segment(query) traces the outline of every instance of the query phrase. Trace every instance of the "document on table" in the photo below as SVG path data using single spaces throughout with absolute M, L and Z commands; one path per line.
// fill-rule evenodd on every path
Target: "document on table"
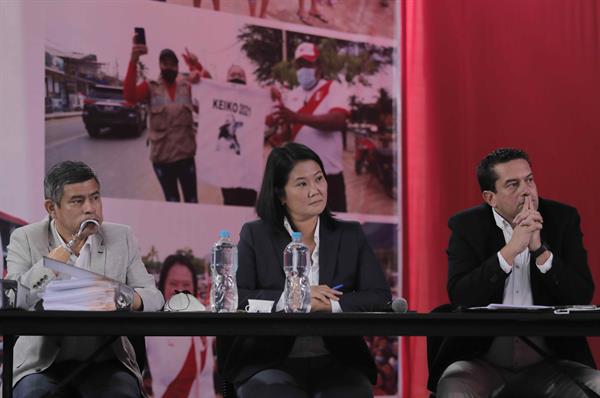
M 44 267 L 54 270 L 56 272 L 68 275 L 74 278 L 80 279 L 99 280 L 105 280 L 110 281 L 117 282 L 112 279 L 100 274 L 81 268 L 46 257 L 43 257 L 43 263 Z
M 53 270 L 63 275 L 68 275 L 72 279 L 56 279 L 49 282 L 45 287 L 44 291 L 39 294 L 43 301 L 43 306 L 45 310 L 69 310 L 92 311 L 113 311 L 116 309 L 115 298 L 115 293 L 119 286 L 120 282 L 99 274 L 77 267 L 48 258 L 44 256 L 44 266 Z
M 113 311 L 116 309 L 115 302 L 115 284 L 109 281 L 86 279 L 73 279 L 69 280 L 54 280 L 48 283 L 44 291 L 39 295 L 44 299 L 43 306 L 45 310 L 71 310 L 94 311 Z
M 529 305 L 523 306 L 519 305 L 497 304 L 490 304 L 486 306 L 470 307 L 466 310 L 475 311 L 486 311 L 509 312 L 535 312 L 552 311 L 556 314 L 568 314 L 574 312 L 593 312 L 597 311 L 600 312 L 600 307 L 593 305 L 581 305 L 559 306 Z
M 600 311 L 600 307 L 599 307 L 595 305 L 573 305 L 569 306 L 563 306 L 555 307 L 554 312 L 556 314 L 568 314 L 574 312 L 596 312 Z
M 473 307 L 469 307 L 468 310 L 477 310 L 500 311 L 545 311 L 552 310 L 555 308 L 551 306 L 535 305 L 518 305 L 498 304 L 494 303 L 486 306 Z

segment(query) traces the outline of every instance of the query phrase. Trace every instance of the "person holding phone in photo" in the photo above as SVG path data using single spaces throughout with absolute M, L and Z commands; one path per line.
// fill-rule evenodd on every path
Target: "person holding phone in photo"
M 192 112 L 197 111 L 193 106 L 189 79 L 179 76 L 179 59 L 174 51 L 168 48 L 161 51 L 159 57 L 160 75 L 156 80 L 146 81 L 137 84 L 137 65 L 141 56 L 148 53 L 144 30 L 140 28 L 136 28 L 129 66 L 124 83 L 124 99 L 132 103 L 144 102 L 149 104 L 149 129 L 150 159 L 166 200 L 172 202 L 180 202 L 180 188 L 185 202 L 198 203 L 195 157 L 196 151 L 196 132 L 193 122 Z

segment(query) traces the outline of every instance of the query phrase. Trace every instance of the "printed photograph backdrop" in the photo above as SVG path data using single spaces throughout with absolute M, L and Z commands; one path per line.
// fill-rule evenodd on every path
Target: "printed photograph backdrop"
M 343 148 L 341 158 L 349 213 L 395 215 L 397 191 L 397 131 L 394 111 L 396 104 L 393 68 L 395 63 L 393 42 L 385 39 L 361 41 L 302 32 L 247 23 L 256 19 L 153 2 L 113 3 L 108 7 L 96 2 L 66 3 L 63 8 L 60 2 L 47 6 L 45 49 L 45 127 L 46 169 L 65 159 L 84 160 L 104 175 L 103 192 L 106 197 L 151 200 L 166 200 L 151 164 L 148 127 L 149 109 L 146 103 L 129 104 L 123 97 L 122 89 L 130 58 L 134 28 L 144 26 L 148 51 L 138 62 L 138 83 L 159 78 L 158 54 L 167 47 L 178 53 L 180 73 L 187 75 L 188 69 L 181 54 L 192 52 L 212 76 L 191 85 L 194 104 L 205 104 L 208 96 L 230 92 L 229 101 L 221 101 L 223 107 L 203 106 L 194 115 L 197 142 L 196 163 L 198 201 L 207 204 L 223 204 L 222 189 L 238 187 L 257 190 L 261 177 L 263 160 L 272 148 L 294 139 L 279 126 L 266 123 L 268 115 L 274 110 L 275 102 L 269 102 L 271 88 L 276 87 L 282 94 L 284 104 L 289 105 L 289 95 L 298 84 L 293 67 L 293 54 L 299 44 L 306 41 L 318 44 L 324 77 L 337 83 L 328 95 L 338 97 L 350 114 L 346 129 L 342 133 Z M 225 130 L 229 118 L 232 122 L 235 114 L 224 112 L 228 104 L 236 103 L 235 97 L 243 97 L 257 108 L 243 117 L 244 121 Z M 228 69 L 235 64 L 245 71 L 247 85 L 218 86 L 225 83 Z M 229 130 L 243 148 L 234 149 L 233 155 L 218 150 L 227 139 L 219 139 L 219 146 L 211 140 Z M 115 14 L 132 15 L 126 21 L 115 20 Z M 322 157 L 327 156 L 317 144 L 313 149 Z M 167 26 L 164 21 L 178 21 Z
M 180 254 L 190 261 L 199 276 L 192 282 L 200 301 L 207 304 L 210 290 L 209 253 L 220 229 L 229 229 L 236 242 L 242 223 L 257 218 L 251 206 L 224 206 L 222 189 L 235 186 L 258 190 L 265 160 L 271 149 L 292 139 L 288 133 L 266 122 L 274 107 L 270 93 L 273 86 L 281 92 L 284 102 L 298 84 L 292 65 L 296 45 L 306 40 L 319 46 L 325 78 L 336 81 L 349 113 L 343 140 L 342 159 L 349 213 L 336 214 L 341 219 L 359 220 L 384 269 L 394 296 L 399 296 L 398 212 L 397 208 L 398 98 L 398 43 L 393 38 L 394 8 L 385 1 L 304 1 L 305 18 L 299 10 L 301 2 L 284 0 L 267 2 L 239 0 L 167 1 L 134 0 L 130 1 L 43 2 L 26 9 L 34 20 L 44 22 L 40 62 L 39 75 L 27 77 L 40 80 L 39 91 L 28 93 L 31 103 L 45 109 L 41 129 L 28 132 L 43 149 L 44 156 L 34 174 L 41 175 L 56 162 L 69 159 L 86 161 L 100 177 L 106 220 L 132 225 L 144 262 L 159 284 L 162 265 L 169 255 Z M 192 83 L 192 95 L 199 112 L 193 114 L 198 148 L 196 156 L 198 204 L 166 202 L 149 158 L 148 133 L 149 106 L 145 103 L 129 104 L 123 97 L 123 82 L 129 65 L 134 27 L 144 27 L 149 52 L 139 60 L 137 82 L 156 80 L 159 76 L 158 55 L 163 48 L 170 48 L 179 56 L 179 72 L 187 79 L 190 72 L 181 54 L 194 53 L 211 76 Z M 219 397 L 213 337 L 147 338 L 148 369 L 144 371 L 146 391 L 159 398 L 179 371 L 185 368 L 196 375 L 189 397 Z M 374 391 L 377 396 L 398 396 L 398 337 L 366 337 L 380 372 Z M 85 123 L 91 104 L 130 118 L 127 126 L 111 127 Z M 41 208 L 26 214 L 2 214 L 1 246 L 4 258 L 10 232 L 17 226 L 33 221 L 31 214 L 43 216 Z M 226 83 L 227 70 L 234 64 L 245 70 L 246 86 Z M 239 106 L 237 110 L 206 100 L 212 94 L 225 95 Z M 259 14 L 263 3 L 268 3 L 262 19 Z M 255 17 L 250 16 L 250 7 L 256 5 Z M 229 134 L 221 134 L 225 125 Z
M 315 27 L 365 35 L 376 37 L 384 37 L 392 39 L 398 18 L 394 11 L 395 0 L 166 0 L 167 3 L 176 4 L 246 16 L 253 16 L 269 20 L 274 20 L 296 24 L 307 27 Z

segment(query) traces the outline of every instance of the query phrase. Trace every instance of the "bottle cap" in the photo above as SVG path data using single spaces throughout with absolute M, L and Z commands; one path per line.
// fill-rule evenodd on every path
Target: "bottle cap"
M 302 237 L 302 233 L 300 232 L 292 232 L 292 240 L 295 241 L 301 241 Z
M 230 235 L 229 231 L 225 230 L 220 230 L 219 235 L 220 238 L 229 238 L 230 236 Z

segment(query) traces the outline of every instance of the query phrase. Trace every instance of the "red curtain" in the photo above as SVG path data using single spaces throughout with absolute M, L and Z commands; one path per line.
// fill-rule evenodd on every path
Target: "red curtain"
M 593 0 L 407 0 L 402 2 L 403 42 L 403 116 L 404 252 L 404 291 L 411 308 L 424 313 L 448 300 L 445 288 L 447 274 L 446 247 L 449 234 L 446 224 L 448 217 L 459 210 L 478 204 L 481 200 L 475 176 L 475 167 L 480 158 L 496 147 L 511 146 L 523 148 L 529 152 L 540 195 L 574 205 L 579 209 L 591 269 L 596 283 L 600 283 L 600 212 L 596 209 L 600 200 L 600 36 L 600 3 Z M 404 397 L 427 397 L 425 338 L 409 338 L 404 343 Z M 600 343 L 591 340 L 596 357 L 600 364 Z M 594 303 L 600 303 L 600 287 L 596 292 Z

